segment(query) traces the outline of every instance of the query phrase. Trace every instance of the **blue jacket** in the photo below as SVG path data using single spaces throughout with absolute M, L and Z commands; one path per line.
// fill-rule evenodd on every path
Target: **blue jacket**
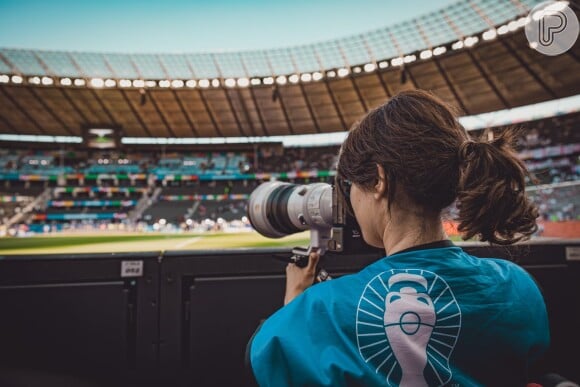
M 406 251 L 383 258 L 357 273 L 312 286 L 265 321 L 250 344 L 250 361 L 255 378 L 261 386 L 420 386 L 525 385 L 528 366 L 547 348 L 549 341 L 548 319 L 542 295 L 530 275 L 516 264 L 504 260 L 469 256 L 460 247 L 452 246 Z

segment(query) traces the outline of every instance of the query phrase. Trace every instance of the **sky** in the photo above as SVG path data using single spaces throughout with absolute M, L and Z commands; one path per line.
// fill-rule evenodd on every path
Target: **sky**
M 360 0 L 356 1 L 338 0 L 167 0 L 161 1 L 139 0 L 0 0 L 0 47 L 54 50 L 134 53 L 187 53 L 236 51 L 285 47 L 318 42 L 365 32 L 407 20 L 452 4 L 458 0 Z

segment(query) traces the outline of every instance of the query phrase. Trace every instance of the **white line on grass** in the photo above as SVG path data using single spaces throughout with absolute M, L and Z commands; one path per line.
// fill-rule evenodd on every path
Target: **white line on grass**
M 186 246 L 187 245 L 192 244 L 196 242 L 201 239 L 203 238 L 201 237 L 196 237 L 185 240 L 185 241 L 180 243 L 173 248 L 176 250 L 181 249 L 181 248 Z

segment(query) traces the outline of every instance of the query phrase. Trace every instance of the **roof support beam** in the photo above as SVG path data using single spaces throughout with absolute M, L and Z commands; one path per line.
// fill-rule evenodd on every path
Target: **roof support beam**
M 278 100 L 279 102 L 289 130 L 291 134 L 294 134 L 294 130 L 289 118 L 284 102 L 284 101 L 277 84 L 274 82 L 272 89 L 272 97 L 273 101 Z M 275 74 L 273 67 L 266 52 L 266 58 L 271 74 Z
M 86 126 L 89 124 L 89 120 L 72 99 L 68 94 L 64 88 L 59 87 L 58 89 L 66 100 L 72 106 L 75 111 L 81 118 L 83 122 L 83 125 Z
M 246 103 L 240 89 L 236 88 L 238 98 L 242 107 L 242 110 L 244 114 L 244 116 L 249 125 L 252 136 L 256 136 L 257 135 L 252 121 L 250 118 Z
M 336 111 L 342 126 L 345 131 L 348 131 L 348 127 L 345 121 L 342 113 L 339 108 L 338 104 L 334 95 L 330 87 L 329 82 L 325 76 L 324 81 L 324 82 L 327 92 L 329 95 L 331 99 L 333 105 Z
M 1 92 L 5 95 L 6 98 L 10 100 L 10 101 L 38 130 L 44 134 L 48 134 L 47 133 L 41 125 L 33 118 L 31 114 L 28 113 L 26 109 L 25 109 L 14 99 L 10 93 L 8 93 L 4 87 L 0 87 Z
M 58 115 L 54 113 L 54 112 L 38 94 L 33 86 L 29 90 L 34 97 L 38 102 L 49 114 L 58 124 L 64 128 L 69 135 L 75 135 L 75 134 Z
M 160 117 L 164 125 L 169 133 L 170 137 L 177 137 L 172 129 L 170 124 L 166 118 L 166 117 L 161 108 L 154 99 L 153 92 L 149 92 L 148 96 L 150 100 L 156 111 Z
M 246 119 L 248 122 L 253 136 L 256 136 L 257 134 L 254 124 L 250 118 L 249 113 L 247 106 L 240 89 L 238 89 L 238 97 L 242 106 Z M 253 87 L 249 87 L 249 92 L 255 106 L 257 114 L 264 132 L 266 131 L 261 113 L 256 103 L 253 91 Z M 240 60 L 243 68 L 245 76 L 249 79 L 251 79 L 250 75 L 248 70 L 243 56 L 240 56 Z
M 351 82 L 353 88 L 362 107 L 364 112 L 367 112 L 368 110 L 366 103 L 363 98 L 359 88 L 354 79 L 354 76 L 351 74 L 349 74 L 349 78 Z M 349 62 L 345 52 L 338 41 L 337 45 L 338 47 L 344 62 L 347 68 L 351 68 L 351 66 Z
M 336 111 L 342 126 L 345 131 L 348 131 L 348 127 L 340 110 L 337 102 L 333 92 L 332 91 L 329 85 L 329 81 L 328 81 L 325 76 L 324 81 L 324 83 L 328 94 L 329 94 L 331 101 Z
M 276 99 L 280 102 L 280 106 L 282 110 L 286 122 L 291 135 L 295 134 L 294 131 L 292 124 L 289 118 L 283 98 L 278 87 L 278 85 L 274 85 L 272 91 L 273 95 L 272 99 Z
M 109 110 L 105 105 L 101 99 L 95 89 L 89 87 L 88 89 L 90 90 L 93 96 L 101 108 L 105 113 L 111 122 L 117 127 L 119 127 L 118 123 Z
M 317 132 L 317 133 L 321 133 L 320 125 L 319 125 L 315 115 L 311 104 L 307 96 L 304 86 L 302 82 L 298 82 L 302 97 L 303 97 L 311 119 Z M 298 75 L 300 73 L 293 54 L 291 51 L 290 55 L 294 69 L 294 70 Z
M 195 137 L 198 137 L 197 131 L 194 125 L 186 111 L 183 106 L 182 102 L 178 96 L 174 88 L 170 88 L 171 95 L 173 96 L 177 103 L 179 107 L 181 112 L 185 118 L 188 125 Z M 156 58 L 164 74 L 166 79 L 171 79 L 171 78 L 163 61 L 161 56 L 157 55 L 156 54 Z M 166 115 L 159 109 L 159 114 L 163 117 Z
M 172 94 L 178 105 L 182 114 L 183 114 L 186 119 L 187 122 L 194 137 L 199 137 L 199 134 L 195 125 L 184 107 L 182 100 L 174 89 L 172 89 Z
M 366 103 L 363 98 L 359 88 L 355 81 L 354 76 L 350 75 L 349 77 L 353 87 L 355 91 L 360 103 L 363 108 L 364 112 L 366 112 L 368 111 L 368 107 Z
M 311 104 L 309 100 L 303 84 L 301 83 L 303 82 L 299 82 L 301 92 L 302 96 L 305 101 L 308 111 L 317 133 L 321 133 L 320 125 L 319 124 L 316 118 Z
M 169 135 L 169 137 L 176 137 L 172 129 L 155 100 L 152 92 L 148 92 L 144 87 L 138 91 L 142 94 L 143 101 L 142 106 L 148 97 L 156 112 L 159 116 Z M 129 53 L 128 58 L 130 63 L 134 70 L 137 74 L 139 79 L 144 79 L 137 65 Z M 144 121 L 140 116 L 137 110 L 131 106 L 134 113 L 142 125 L 148 133 L 150 133 Z M 109 67 L 113 73 L 113 69 L 110 65 Z M 130 102 L 125 98 L 128 103 Z
M 198 89 L 198 94 L 204 106 L 204 108 L 207 113 L 208 114 L 216 132 L 219 136 L 223 137 L 223 135 L 218 125 L 213 113 L 210 108 L 208 103 L 202 91 Z
M 153 137 L 147 126 L 141 117 L 138 112 L 129 99 L 125 91 L 125 90 L 120 89 L 121 94 L 123 98 L 144 131 L 149 137 Z
M 222 89 L 224 93 L 230 109 L 234 118 L 239 131 L 242 136 L 246 136 L 245 132 L 242 125 L 237 113 L 234 107 L 233 102 L 230 95 L 229 94 L 228 90 L 224 87 Z M 212 54 L 212 59 L 220 77 L 223 81 L 223 74 L 218 62 L 215 56 L 215 54 Z
M 392 93 L 389 89 L 381 74 L 381 71 L 375 58 L 376 58 L 370 46 L 364 36 L 361 36 L 364 46 L 369 56 L 372 60 L 376 67 L 376 71 L 373 72 L 377 75 L 377 76 L 380 83 L 388 99 L 390 99 L 392 95 Z
M 471 114 L 468 108 L 466 107 L 461 98 L 458 94 L 455 87 L 453 85 L 444 69 L 442 67 L 439 60 L 435 57 L 433 57 L 434 62 L 440 74 L 443 78 L 444 79 L 447 86 L 450 90 L 457 101 L 460 107 L 466 115 L 467 114 Z
M 376 73 L 377 76 L 388 99 L 390 99 L 391 98 L 393 94 L 390 90 L 384 79 L 381 74 L 383 73 L 377 70 Z
M 482 76 L 486 82 L 490 87 L 499 100 L 501 101 L 505 108 L 512 108 L 511 104 L 507 101 L 493 82 L 487 73 L 483 68 L 479 60 L 475 56 L 475 55 L 472 51 L 468 49 L 467 53 L 471 60 Z
M 223 136 L 215 118 L 209 106 L 205 97 L 200 89 L 198 87 L 197 91 L 198 95 L 204 106 L 205 111 L 208 115 L 212 123 L 213 127 L 215 131 L 218 135 L 223 137 Z M 190 72 L 193 79 L 194 79 L 198 78 L 193 68 L 188 60 L 187 59 L 186 64 Z
M 507 37 L 503 39 L 499 39 L 504 46 L 507 50 L 517 61 L 532 77 L 553 99 L 557 99 L 558 97 L 556 93 L 544 82 L 542 78 L 531 69 L 527 62 L 524 61 L 521 57 L 512 47 L 509 43 Z
M 410 70 L 410 66 L 403 65 L 401 68 L 401 77 L 405 77 L 405 79 L 408 75 L 409 80 L 410 80 L 413 87 L 413 88 L 417 89 L 419 88 L 418 85 L 414 76 Z
M 223 89 L 225 95 L 228 102 L 228 105 L 233 115 L 237 126 L 241 136 L 246 136 L 245 130 L 243 128 L 242 124 L 234 107 L 232 99 L 227 89 Z
M 20 130 L 16 129 L 17 128 L 13 126 L 11 122 L 6 119 L 3 115 L 0 115 L 0 121 L 2 121 L 3 122 L 5 126 L 9 128 L 11 132 L 18 134 L 20 134 Z
M 253 89 L 254 88 L 250 87 L 249 90 L 252 101 L 256 109 L 261 126 L 263 131 L 266 136 L 270 135 L 268 130 L 265 124 L 262 114 Z
M 348 127 L 340 110 L 338 104 L 334 95 L 329 85 L 329 82 L 326 76 L 323 80 L 326 90 L 331 100 L 333 106 L 339 118 L 341 124 L 343 128 L 343 130 L 348 131 Z M 326 72 L 325 71 L 321 59 L 318 52 L 314 51 L 315 55 L 320 68 L 322 73 Z

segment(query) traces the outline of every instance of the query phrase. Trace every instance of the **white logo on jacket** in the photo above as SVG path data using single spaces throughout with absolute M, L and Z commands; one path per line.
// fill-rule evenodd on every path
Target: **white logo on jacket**
M 388 384 L 408 386 L 444 385 L 451 380 L 452 374 L 449 364 L 449 360 L 457 340 L 461 325 L 461 311 L 451 289 L 445 281 L 435 273 L 418 269 L 393 269 L 375 276 L 366 286 L 358 304 L 356 325 L 357 341 L 360 354 L 364 361 L 378 373 L 384 374 Z

